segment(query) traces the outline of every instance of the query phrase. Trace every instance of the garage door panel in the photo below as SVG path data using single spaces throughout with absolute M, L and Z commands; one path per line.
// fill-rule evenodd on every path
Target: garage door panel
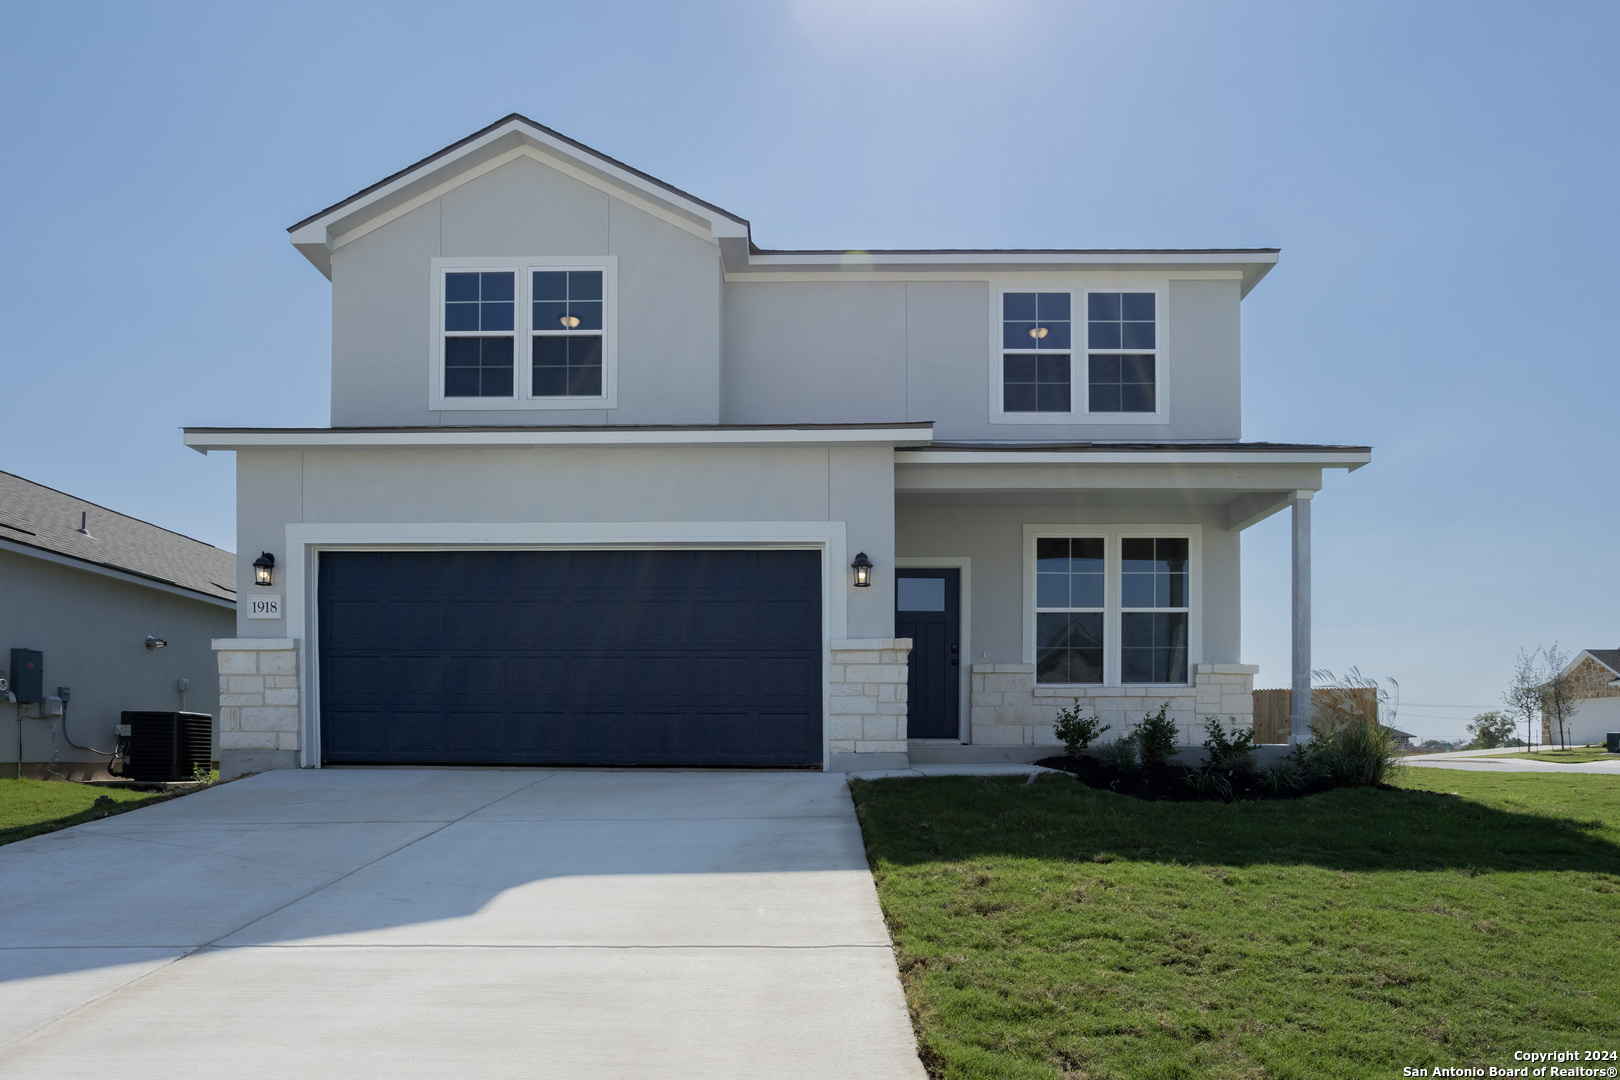
M 341 552 L 321 555 L 318 588 L 323 754 L 326 761 L 423 763 L 815 765 L 822 756 L 822 667 L 820 554 L 806 551 L 627 551 Z
M 470 704 L 497 704 L 505 702 L 509 696 L 505 676 L 508 658 L 498 653 L 481 655 L 463 654 L 454 656 L 448 665 L 447 688 L 451 701 Z
M 384 728 L 384 714 L 379 711 L 334 709 L 328 714 L 322 714 L 330 726 L 324 749 L 329 753 L 348 754 L 381 754 L 389 750 Z

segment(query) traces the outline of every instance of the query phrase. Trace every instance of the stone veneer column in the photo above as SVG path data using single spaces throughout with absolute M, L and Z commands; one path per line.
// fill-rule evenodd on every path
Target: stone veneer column
M 290 639 L 225 638 L 212 640 L 212 648 L 217 652 L 220 677 L 220 721 L 219 738 L 221 779 L 228 779 L 251 772 L 298 767 L 301 725 L 297 641 Z
M 1162 702 L 1169 702 L 1168 717 L 1179 726 L 1181 745 L 1195 748 L 1203 743 L 1206 716 L 1235 721 L 1238 728 L 1253 728 L 1252 681 L 1259 668 L 1252 665 L 1200 663 L 1195 666 L 1192 686 L 1055 687 L 1036 685 L 1033 664 L 978 663 L 971 666 L 971 740 L 976 746 L 1005 748 L 1005 760 L 1033 760 L 1049 754 L 1058 745 L 1052 727 L 1057 711 L 1079 697 L 1084 708 L 1111 727 L 1102 738 L 1107 741 L 1124 735 L 1148 713 L 1156 712 Z
M 908 638 L 832 640 L 829 679 L 830 764 L 833 771 L 908 768 L 907 742 L 908 660 L 913 640 Z

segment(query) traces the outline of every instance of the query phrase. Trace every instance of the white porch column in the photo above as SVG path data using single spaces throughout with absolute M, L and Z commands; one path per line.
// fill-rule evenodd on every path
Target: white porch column
M 1292 500 L 1292 645 L 1291 744 L 1301 744 L 1309 740 L 1312 707 L 1311 694 L 1311 502 L 1314 492 L 1306 490 L 1297 490 Z

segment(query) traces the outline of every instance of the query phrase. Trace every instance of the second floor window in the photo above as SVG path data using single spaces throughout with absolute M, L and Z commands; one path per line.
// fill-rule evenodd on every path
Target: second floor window
M 1088 411 L 1092 413 L 1153 413 L 1157 410 L 1156 363 L 1157 343 L 1156 294 L 1147 292 L 1092 292 L 1087 295 L 1087 356 Z
M 513 392 L 515 317 L 515 272 L 453 272 L 445 275 L 444 350 L 444 397 L 511 397 Z
M 614 324 L 615 283 L 611 258 L 572 266 L 573 260 L 539 256 L 531 258 L 447 259 L 437 267 L 439 317 L 434 332 L 438 338 L 434 366 L 436 408 L 494 409 L 517 408 L 564 409 L 612 408 L 616 403 Z
M 1068 292 L 1004 292 L 1002 341 L 1003 411 L 1009 413 L 1068 413 L 1072 410 L 1071 372 L 1071 298 Z

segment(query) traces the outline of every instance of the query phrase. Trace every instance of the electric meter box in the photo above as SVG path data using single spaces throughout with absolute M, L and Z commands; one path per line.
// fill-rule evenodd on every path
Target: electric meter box
M 43 653 L 36 650 L 12 648 L 10 652 L 10 676 L 11 689 L 18 703 L 39 703 L 43 696 Z

